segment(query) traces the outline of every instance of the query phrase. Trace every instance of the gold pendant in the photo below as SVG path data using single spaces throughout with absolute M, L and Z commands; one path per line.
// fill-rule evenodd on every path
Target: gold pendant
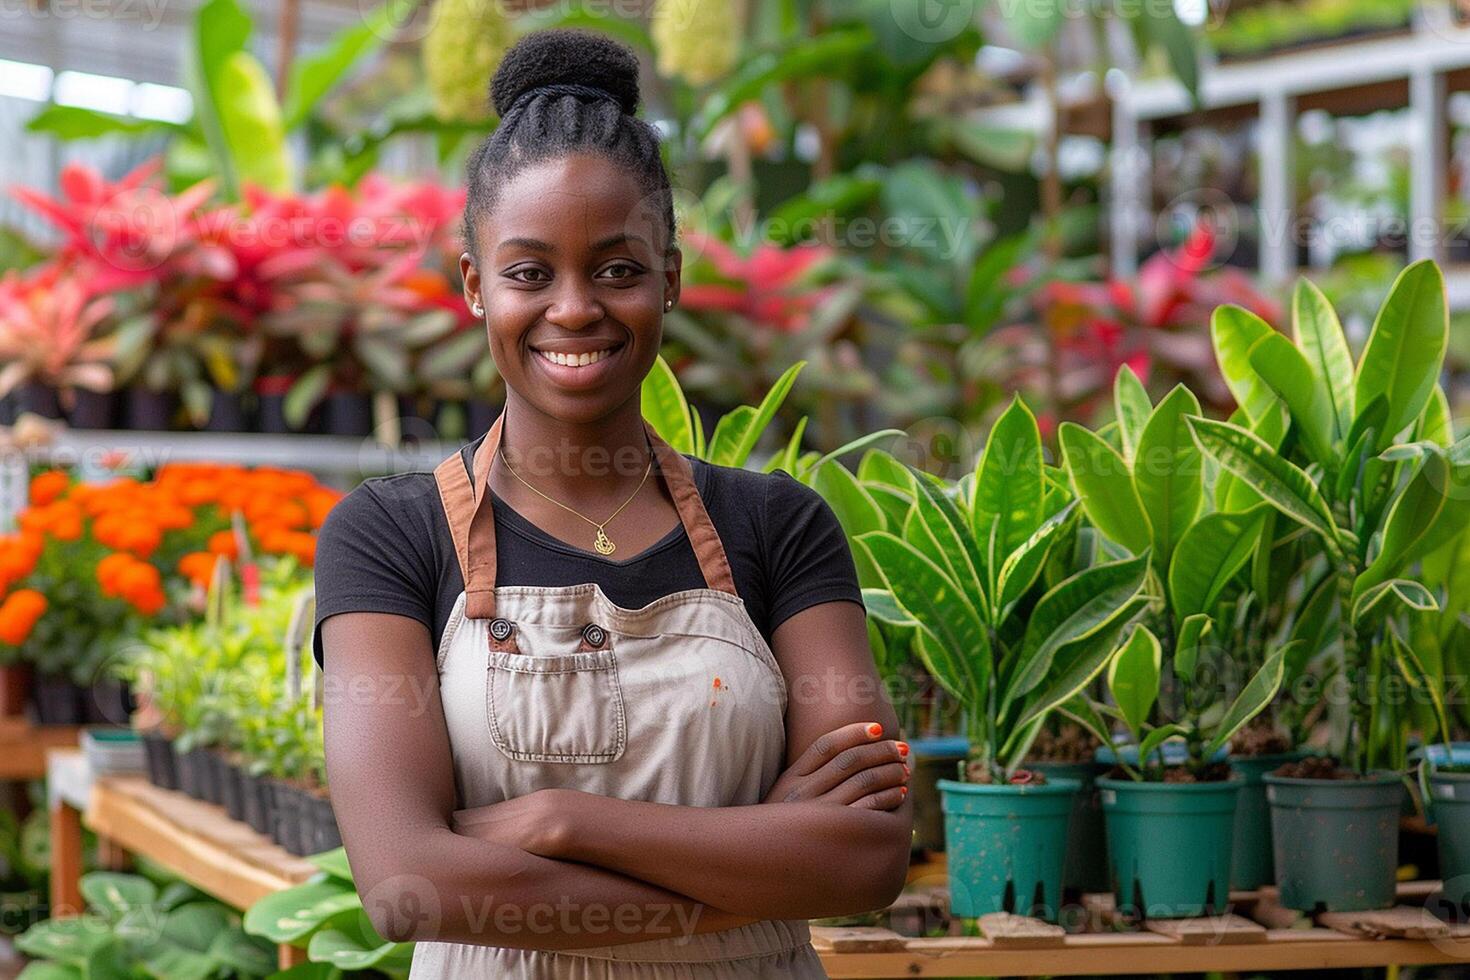
M 610 555 L 615 551 L 615 545 L 606 535 L 603 529 L 599 527 L 594 545 L 595 550 L 600 554 L 605 556 Z

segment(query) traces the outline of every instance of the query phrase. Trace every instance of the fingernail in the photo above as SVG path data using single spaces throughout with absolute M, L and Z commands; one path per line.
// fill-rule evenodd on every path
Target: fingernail
M 867 728 L 867 733 L 870 738 L 877 738 L 881 736 L 884 731 L 880 723 L 870 723 Z
M 910 769 L 906 762 L 903 766 L 906 778 L 910 773 Z
M 900 789 L 901 793 L 901 797 L 906 797 L 908 790 L 908 786 L 901 786 Z
M 896 743 L 900 757 L 907 757 L 910 751 L 909 746 L 905 741 L 898 741 Z

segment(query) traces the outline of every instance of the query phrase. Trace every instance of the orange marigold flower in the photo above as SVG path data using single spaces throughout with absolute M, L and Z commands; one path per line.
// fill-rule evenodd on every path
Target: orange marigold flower
M 207 551 L 215 555 L 223 555 L 233 560 L 238 557 L 238 543 L 233 530 L 222 530 L 211 535 L 207 544 Z
M 0 606 L 0 642 L 15 645 L 23 643 L 29 636 L 35 624 L 45 612 L 47 608 L 47 598 L 36 590 L 24 589 L 12 593 Z
M 161 589 L 153 589 L 126 597 L 130 604 L 140 613 L 146 616 L 156 615 L 166 604 L 166 598 Z
M 66 491 L 70 483 L 70 476 L 64 470 L 50 470 L 39 474 L 32 479 L 29 492 L 30 502 L 33 506 L 44 506 L 61 497 Z
M 115 596 L 120 595 L 119 581 L 124 570 L 139 562 L 137 558 L 125 552 L 117 551 L 101 559 L 98 563 L 96 573 L 97 579 L 104 595 Z
M 179 530 L 187 528 L 193 525 L 195 518 L 194 512 L 188 507 L 178 503 L 169 503 L 159 508 L 154 515 L 155 522 L 162 530 Z
M 207 551 L 198 551 L 185 554 L 179 562 L 179 571 L 194 583 L 207 587 L 212 577 L 215 564 L 218 559 L 218 555 Z

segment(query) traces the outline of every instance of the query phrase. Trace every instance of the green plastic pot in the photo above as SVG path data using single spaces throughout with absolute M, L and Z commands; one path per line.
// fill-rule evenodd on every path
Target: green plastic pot
M 1127 916 L 1150 919 L 1192 917 L 1224 913 L 1228 904 L 1237 799 L 1242 783 L 1239 777 L 1217 782 L 1185 783 L 1147 782 L 1101 777 L 1097 781 L 1102 799 L 1117 908 Z
M 1392 772 L 1375 772 L 1360 780 L 1313 779 L 1264 775 L 1271 815 L 1275 870 L 1281 905 L 1296 910 L 1357 911 L 1385 908 L 1394 903 L 1398 845 L 1398 823 L 1404 788 L 1400 774 Z
M 1060 779 L 1043 784 L 979 784 L 945 780 L 938 781 L 944 815 L 951 914 L 967 918 L 1003 911 L 1055 921 L 1060 911 L 1062 879 L 1073 800 L 1081 785 L 1078 780 Z
M 1231 887 L 1240 890 L 1253 890 L 1274 883 L 1274 857 L 1271 835 L 1270 811 L 1262 776 L 1285 764 L 1306 758 L 1310 754 L 1302 751 L 1253 756 L 1230 757 L 1231 770 L 1242 778 L 1242 787 L 1238 799 L 1235 824 Z
M 1102 892 L 1109 887 L 1106 838 L 1102 808 L 1095 781 L 1108 767 L 1090 761 L 1077 763 L 1045 762 L 1028 762 L 1025 767 L 1043 773 L 1048 780 L 1073 779 L 1080 781 L 1080 789 L 1074 797 L 1063 877 L 1063 887 L 1084 892 Z
M 1470 908 L 1470 772 L 1431 771 L 1429 781 L 1431 798 L 1430 807 L 1437 829 L 1438 850 L 1444 899 L 1457 909 Z

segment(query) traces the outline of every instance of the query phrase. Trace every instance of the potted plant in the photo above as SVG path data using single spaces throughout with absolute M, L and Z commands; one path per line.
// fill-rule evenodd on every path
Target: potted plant
M 1362 354 L 1354 365 L 1333 308 L 1310 283 L 1298 287 L 1294 337 L 1289 339 L 1237 307 L 1217 310 L 1215 332 L 1222 370 L 1252 423 L 1285 405 L 1294 440 L 1280 450 L 1248 426 L 1195 418 L 1188 420 L 1196 442 L 1223 470 L 1312 537 L 1322 575 L 1314 587 L 1330 591 L 1319 614 L 1336 617 L 1340 668 L 1354 696 L 1333 746 L 1342 762 L 1305 759 L 1266 776 L 1281 900 L 1288 908 L 1346 910 L 1379 908 L 1393 903 L 1398 823 L 1407 759 L 1406 733 L 1398 709 L 1364 693 L 1393 674 L 1418 679 L 1422 672 L 1408 646 L 1398 641 L 1404 617 L 1438 608 L 1435 597 L 1410 575 L 1414 566 L 1437 544 L 1458 535 L 1470 518 L 1470 495 L 1463 493 L 1464 467 L 1437 440 L 1449 413 L 1435 386 L 1447 346 L 1448 320 L 1443 278 L 1437 266 L 1427 261 L 1412 264 L 1399 275 L 1378 314 Z M 1361 844 L 1347 853 L 1327 845 L 1350 837 Z
M 1098 434 L 1069 422 L 1058 429 L 1066 470 L 1088 520 L 1109 543 L 1134 555 L 1149 553 L 1155 598 L 1148 620 L 1168 652 L 1170 710 L 1183 713 L 1180 733 L 1185 742 L 1156 745 L 1165 764 L 1184 767 L 1193 782 L 1227 780 L 1234 766 L 1215 765 L 1249 723 L 1255 722 L 1256 744 L 1274 745 L 1286 739 L 1266 710 L 1257 710 L 1222 741 L 1213 742 L 1198 724 L 1202 712 L 1214 702 L 1231 699 L 1247 686 L 1246 676 L 1265 668 L 1268 630 L 1262 620 L 1263 603 L 1253 577 L 1272 567 L 1273 511 L 1258 500 L 1217 487 L 1213 503 L 1204 485 L 1202 456 L 1190 436 L 1185 420 L 1201 411 L 1193 392 L 1179 385 L 1155 407 L 1135 374 L 1125 366 L 1116 374 L 1112 391 L 1116 422 Z M 1230 880 L 1253 874 L 1270 859 L 1270 840 L 1258 832 L 1267 819 L 1263 792 L 1252 792 L 1243 811 L 1236 806 L 1234 844 L 1225 853 L 1236 854 L 1237 868 Z M 1148 765 L 1137 740 L 1117 750 L 1104 730 L 1099 758 L 1117 765 L 1130 777 L 1144 772 Z M 1174 775 L 1164 786 L 1124 787 L 1123 796 L 1148 792 L 1160 820 L 1180 795 L 1165 787 L 1177 785 Z M 1221 903 L 1225 897 L 1213 869 L 1190 887 L 1194 900 L 1177 899 L 1180 907 L 1198 907 L 1211 887 Z M 1186 867 L 1170 878 L 1163 863 L 1152 891 L 1178 896 L 1185 887 Z M 1234 774 L 1242 787 L 1259 787 L 1260 760 L 1251 760 Z M 1195 688 L 1200 645 L 1207 639 L 1218 655 L 1205 658 L 1202 691 Z M 1215 804 L 1221 813 L 1238 802 L 1223 785 Z M 1287 681 L 1306 668 L 1304 656 L 1291 660 Z M 1135 889 L 1124 882 L 1118 901 L 1133 901 Z M 1162 894 L 1147 901 L 1150 908 L 1168 909 Z M 1174 659 L 1180 643 L 1191 644 L 1185 660 Z M 1194 805 L 1207 806 L 1202 790 L 1195 789 Z M 1177 676 L 1176 665 L 1188 668 L 1184 676 Z M 1116 788 L 1105 798 L 1119 800 Z
M 1173 691 L 1162 689 L 1165 672 L 1160 642 L 1147 626 L 1139 624 L 1109 664 L 1106 681 L 1116 707 L 1105 709 L 1120 718 L 1139 749 L 1137 766 L 1119 759 L 1122 776 L 1099 778 L 1118 908 L 1141 918 L 1189 917 L 1224 913 L 1228 904 L 1239 780 L 1231 778 L 1228 763 L 1214 759 L 1233 735 L 1268 705 L 1280 686 L 1290 648 L 1277 650 L 1239 692 L 1224 713 L 1214 710 L 1219 689 L 1204 678 L 1231 661 L 1226 648 L 1206 642 L 1211 623 L 1208 618 L 1192 620 L 1179 631 L 1169 664 Z M 1189 750 L 1185 764 L 1169 766 L 1161 750 L 1166 739 L 1183 738 Z M 1149 720 L 1168 701 L 1173 703 L 1157 724 Z
M 0 278 L 0 376 L 0 398 L 15 393 L 17 413 L 29 412 L 48 418 L 62 418 L 61 397 L 74 402 L 78 390 L 110 392 L 114 376 L 109 365 L 110 341 L 95 336 L 114 311 L 114 300 L 98 291 L 97 284 L 107 279 L 86 265 L 57 259 L 23 275 L 13 271 Z
M 1025 757 L 1050 713 L 1069 702 L 1103 669 L 1123 626 L 1141 606 L 1147 558 L 1105 562 L 1072 572 L 1065 545 L 1075 532 L 1077 511 L 1067 492 L 1044 467 L 1039 430 L 1029 409 L 1017 398 L 996 423 L 974 473 L 953 486 L 919 471 L 912 471 L 913 501 L 901 535 L 880 529 L 857 538 L 888 587 L 864 592 L 872 616 L 915 631 L 917 652 L 933 676 L 963 705 L 970 756 L 958 779 L 942 781 L 953 913 L 968 917 L 1002 910 L 1054 919 L 1058 912 L 1069 820 L 1079 782 L 1066 779 L 1049 780 L 1024 766 Z

